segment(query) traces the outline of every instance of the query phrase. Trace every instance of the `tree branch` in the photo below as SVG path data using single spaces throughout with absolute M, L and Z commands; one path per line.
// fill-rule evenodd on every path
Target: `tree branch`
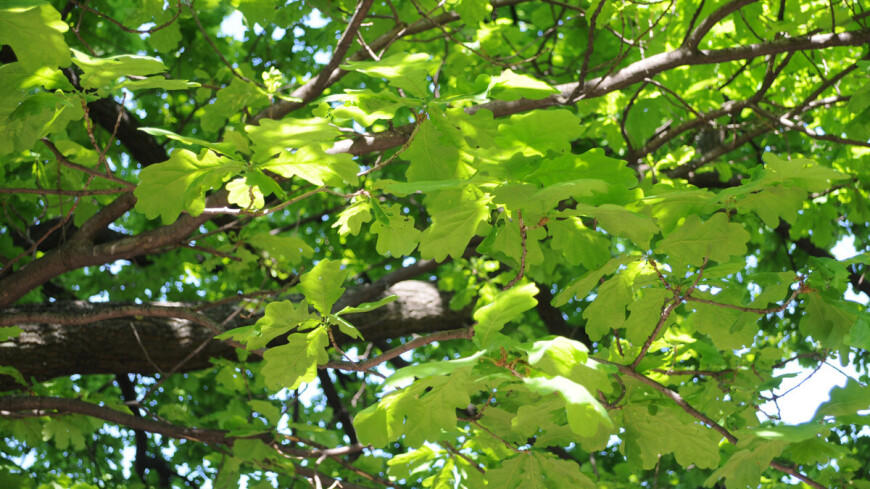
M 716 10 L 703 20 L 700 25 L 691 32 L 686 38 L 683 43 L 683 47 L 691 49 L 696 49 L 705 35 L 720 21 L 732 13 L 749 4 L 758 0 L 735 0 L 724 5 Z
M 860 46 L 870 42 L 870 29 L 833 34 L 822 34 L 793 38 L 785 38 L 763 43 L 713 50 L 690 50 L 684 47 L 669 52 L 657 54 L 634 63 L 612 74 L 592 79 L 580 84 L 576 82 L 556 86 L 560 93 L 537 100 L 523 99 L 512 101 L 495 101 L 467 108 L 466 112 L 473 114 L 480 110 L 489 110 L 496 117 L 503 117 L 536 109 L 573 104 L 582 99 L 596 98 L 639 82 L 675 67 L 713 64 L 748 59 L 780 53 L 822 49 L 845 46 Z M 405 143 L 413 128 L 410 124 L 393 130 L 337 142 L 327 152 L 331 154 L 346 153 L 356 155 L 389 149 Z M 710 120 L 738 110 L 738 104 L 749 104 L 744 101 L 709 113 Z M 657 149 L 670 139 L 659 139 L 638 150 L 636 154 Z M 702 125 L 705 121 L 694 119 L 683 124 L 677 133 Z
M 414 349 L 434 342 L 455 339 L 471 339 L 474 334 L 473 328 L 463 328 L 444 331 L 413 339 L 380 355 L 361 362 L 332 362 L 319 366 L 319 368 L 329 368 L 352 371 L 359 371 L 363 372 L 397 357 L 406 352 Z
M 42 381 L 59 376 L 76 374 L 129 373 L 154 374 L 156 365 L 163 370 L 184 372 L 212 367 L 211 358 L 236 358 L 235 349 L 222 341 L 211 340 L 215 329 L 222 330 L 252 324 L 260 318 L 259 314 L 246 318 L 235 317 L 226 324 L 220 325 L 235 309 L 234 304 L 227 303 L 196 312 L 195 304 L 149 304 L 113 306 L 107 304 L 71 303 L 58 302 L 44 305 L 29 305 L 7 310 L 0 318 L 0 326 L 14 325 L 24 330 L 18 337 L 10 338 L 6 348 L 0 348 L 0 364 L 15 367 L 27 379 Z M 388 339 L 441 331 L 452 326 L 458 328 L 469 323 L 469 311 L 452 311 L 448 305 L 449 297 L 439 292 L 434 284 L 421 281 L 401 281 L 384 289 L 383 285 L 421 269 L 412 268 L 394 272 L 380 281 L 347 292 L 340 302 L 342 307 L 396 294 L 397 300 L 373 311 L 345 316 L 362 332 L 366 341 L 378 342 Z M 0 376 L 0 390 L 19 389 L 8 376 Z M 417 339 L 398 354 L 426 343 Z M 135 326 L 142 345 L 129 328 L 131 321 Z M 100 348 L 94 348 L 94 338 L 101 338 Z M 349 338 L 339 335 L 338 342 L 349 342 Z M 152 361 L 143 356 L 142 350 L 148 351 Z M 432 341 L 449 338 L 435 336 Z
M 23 397 L 7 396 L 0 398 L 0 416 L 4 417 L 9 416 L 14 412 L 26 411 L 33 415 L 44 416 L 55 416 L 69 414 L 79 414 L 99 419 L 130 428 L 173 438 L 209 444 L 222 444 L 230 446 L 238 439 L 259 439 L 285 454 L 301 458 L 310 458 L 331 457 L 356 453 L 364 449 L 364 446 L 358 444 L 334 448 L 325 448 L 301 449 L 275 443 L 271 433 L 249 436 L 234 437 L 222 430 L 186 427 L 124 413 L 111 408 L 75 399 L 33 396 Z
M 334 69 L 322 80 L 320 74 L 296 90 L 290 95 L 303 100 L 301 102 L 282 100 L 258 113 L 251 121 L 252 125 L 264 118 L 279 119 L 304 106 L 322 93 L 324 89 L 340 80 L 348 72 L 340 69 Z M 430 18 L 424 18 L 410 25 L 398 25 L 390 31 L 368 44 L 371 51 L 378 51 L 387 47 L 397 39 L 421 33 L 434 28 L 459 20 L 460 16 L 455 12 L 449 12 Z M 526 2 L 531 0 L 495 0 L 490 3 L 494 8 Z M 350 61 L 358 61 L 370 59 L 369 50 L 363 49 L 346 59 Z M 330 62 L 337 60 L 336 67 L 345 59 L 334 55 Z M 341 39 L 343 40 L 350 31 L 350 24 Z M 400 143 L 382 149 L 398 146 L 404 143 L 404 138 Z M 347 36 L 350 40 L 348 46 L 352 43 L 353 36 Z
M 594 98 L 642 81 L 646 78 L 651 78 L 664 71 L 681 66 L 690 66 L 720 63 L 782 53 L 809 50 L 817 50 L 843 46 L 862 46 L 870 41 L 870 30 L 858 30 L 834 34 L 819 34 L 793 38 L 783 38 L 768 42 L 714 50 L 692 50 L 685 47 L 651 56 L 636 62 L 612 74 L 585 81 L 575 97 L 571 96 L 577 87 L 577 83 L 558 85 L 559 93 L 538 100 L 522 99 L 514 101 L 499 101 L 483 104 L 467 110 L 472 113 L 483 109 L 491 111 L 496 118 L 530 110 L 561 105 L 570 105 L 582 99 Z

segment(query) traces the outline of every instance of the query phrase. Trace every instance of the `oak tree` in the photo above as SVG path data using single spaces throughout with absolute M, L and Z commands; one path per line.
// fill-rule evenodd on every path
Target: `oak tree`
M 868 293 L 870 214 L 870 6 L 861 0 L 624 0 L 232 0 L 13 0 L 0 3 L 0 440 L 0 486 L 5 487 L 424 487 L 431 488 L 870 487 L 870 440 L 867 436 L 869 314 L 853 294 Z M 777 413 L 785 367 L 802 366 L 810 375 L 826 364 L 855 370 L 805 424 L 786 424 Z M 846 258 L 831 251 L 846 238 L 862 253 Z

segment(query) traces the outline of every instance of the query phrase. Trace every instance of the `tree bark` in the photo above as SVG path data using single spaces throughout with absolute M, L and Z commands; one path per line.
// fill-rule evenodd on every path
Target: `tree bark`
M 150 375 L 174 370 L 180 372 L 208 368 L 210 358 L 235 358 L 234 348 L 222 341 L 212 339 L 214 332 L 202 323 L 186 318 L 198 304 L 158 304 L 126 305 L 67 302 L 24 306 L 5 310 L 0 320 L 0 326 L 18 326 L 24 331 L 18 336 L 0 344 L 0 365 L 15 367 L 28 380 L 42 381 L 56 377 L 77 374 L 123 374 L 134 373 Z M 448 306 L 449 296 L 438 291 L 434 283 L 408 280 L 396 284 L 377 294 L 375 298 L 397 294 L 398 300 L 374 311 L 346 316 L 362 333 L 365 341 L 387 341 L 405 336 L 459 328 L 471 324 L 469 311 L 452 311 Z M 214 324 L 220 324 L 234 313 L 238 304 L 226 304 L 203 310 L 202 315 Z M 237 314 L 224 326 L 224 330 L 255 323 L 260 316 Z M 368 301 L 369 289 L 378 283 L 349 292 L 339 306 L 350 305 L 361 297 Z M 0 375 L 0 391 L 21 388 L 10 376 Z M 159 308 L 159 316 L 171 316 L 174 307 L 183 318 L 149 316 L 149 308 Z M 179 367 L 179 363 L 204 343 L 205 347 Z M 348 342 L 349 338 L 336 336 L 338 342 Z

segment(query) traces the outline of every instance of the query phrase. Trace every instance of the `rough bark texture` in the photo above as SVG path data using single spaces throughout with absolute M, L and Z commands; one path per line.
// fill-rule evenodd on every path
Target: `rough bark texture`
M 209 341 L 205 347 L 177 370 L 184 371 L 209 368 L 211 358 L 235 357 L 234 348 L 219 340 L 207 341 L 214 335 L 207 327 L 185 319 L 157 317 L 127 316 L 77 324 L 81 317 L 101 312 L 115 306 L 74 302 L 8 308 L 0 319 L 0 325 L 16 325 L 23 330 L 22 335 L 0 344 L 0 364 L 16 367 L 26 379 L 34 378 L 40 381 L 73 374 L 124 374 L 128 373 L 151 374 L 170 371 L 203 343 Z M 405 281 L 393 285 L 379 296 L 398 295 L 397 300 L 379 309 L 366 313 L 346 316 L 361 331 L 366 341 L 378 342 L 405 336 L 461 327 L 468 324 L 468 311 L 451 311 L 447 305 L 449 298 L 439 291 L 433 283 L 421 281 Z M 228 304 L 203 311 L 206 316 L 218 324 L 234 313 L 236 304 Z M 238 314 L 223 327 L 227 329 L 254 323 L 259 316 L 245 316 Z M 56 314 L 59 320 L 52 322 L 20 322 L 18 318 L 29 316 L 44 316 Z M 0 389 L 20 388 L 7 376 L 0 376 Z M 170 304 L 186 310 L 196 304 Z

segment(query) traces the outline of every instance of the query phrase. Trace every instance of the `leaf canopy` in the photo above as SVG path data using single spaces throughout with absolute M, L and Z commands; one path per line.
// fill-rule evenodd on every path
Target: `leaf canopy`
M 0 443 L 0 488 L 274 487 L 519 488 L 699 488 L 870 487 L 870 445 L 867 434 L 870 265 L 870 17 L 862 0 L 651 2 L 489 0 L 115 1 L 12 0 L 0 3 Z M 806 379 L 834 371 L 841 383 L 809 392 Z M 795 403 L 810 410 L 803 419 L 789 413 Z

